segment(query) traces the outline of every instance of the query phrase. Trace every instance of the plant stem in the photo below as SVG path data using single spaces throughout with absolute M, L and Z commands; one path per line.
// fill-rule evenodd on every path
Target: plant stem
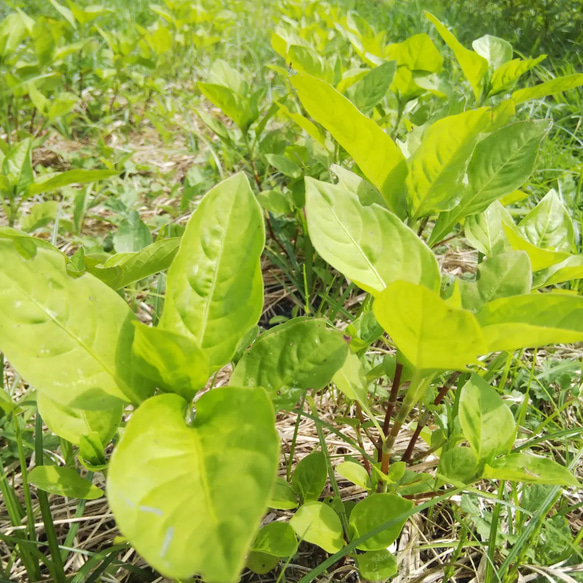
M 383 433 L 386 439 L 389 433 L 390 422 L 396 403 L 399 390 L 403 365 L 397 362 L 388 404 L 387 405 L 383 427 Z M 378 461 L 382 461 L 382 447 L 379 451 L 379 456 Z
M 361 423 L 356 427 L 356 433 L 358 442 L 361 448 L 364 449 L 364 446 L 360 429 L 362 425 L 364 425 L 365 420 L 364 419 L 360 403 L 356 402 L 356 407 L 357 417 Z M 371 477 L 371 472 L 372 470 L 369 462 L 365 455 L 363 457 L 363 463 L 367 472 Z M 375 442 L 375 447 L 379 448 L 378 447 Z

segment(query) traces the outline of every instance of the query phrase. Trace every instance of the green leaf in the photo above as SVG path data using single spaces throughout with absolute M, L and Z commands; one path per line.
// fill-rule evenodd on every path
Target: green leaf
M 569 252 L 575 247 L 575 238 L 573 224 L 569 214 L 555 190 L 551 189 L 535 208 L 530 211 L 519 224 L 520 229 L 530 243 L 538 247 L 555 251 Z
M 356 504 L 350 515 L 349 528 L 351 539 L 359 538 L 380 525 L 408 511 L 414 506 L 413 502 L 396 495 L 384 493 L 380 494 L 373 494 Z M 397 539 L 406 521 L 404 518 L 401 522 L 368 539 L 357 547 L 360 550 L 375 551 L 385 549 Z
M 169 267 L 177 252 L 180 244 L 180 238 L 176 237 L 157 241 L 135 253 L 119 253 L 111 257 L 103 264 L 93 264 L 86 259 L 87 271 L 115 290 L 123 288 L 132 283 L 164 270 Z
M 421 144 L 407 162 L 409 172 L 407 178 L 407 188 L 409 204 L 412 215 L 417 218 L 433 214 L 438 211 L 445 211 L 454 207 L 461 197 L 466 167 L 480 133 L 485 130 L 490 118 L 490 108 L 480 108 L 440 119 L 432 124 L 426 131 Z
M 479 467 L 478 460 L 472 449 L 465 447 L 460 447 L 456 446 L 447 450 L 441 455 L 438 470 L 438 477 L 456 484 L 460 483 L 464 484 L 468 484 L 475 480 Z
M 267 161 L 279 171 L 283 174 L 289 177 L 294 178 L 299 178 L 302 173 L 300 166 L 289 158 L 287 156 L 275 154 L 267 154 L 266 157 Z
M 150 564 L 168 578 L 183 579 L 199 574 L 206 580 L 229 583 L 238 581 L 246 553 L 257 533 L 275 481 L 278 462 L 278 440 L 271 403 L 263 390 L 222 387 L 208 392 L 198 400 L 195 421 L 188 427 L 184 420 L 186 402 L 177 395 L 170 394 L 153 397 L 144 403 L 132 416 L 110 462 L 107 486 L 108 500 L 121 532 Z M 188 541 L 189 551 L 185 552 L 184 541 Z
M 489 65 L 493 69 L 497 69 L 512 59 L 513 53 L 512 45 L 503 39 L 487 34 L 473 41 L 472 46 L 475 52 L 487 60 Z
M 74 470 L 69 468 L 54 466 L 44 466 L 36 466 L 28 475 L 28 481 L 41 490 L 64 497 L 91 500 L 97 499 L 102 497 L 104 493 L 101 489 L 94 485 L 88 480 L 83 478 Z
M 291 409 L 304 391 L 308 389 L 319 390 L 326 386 L 345 361 L 348 350 L 348 344 L 339 331 L 327 329 L 325 320 L 305 318 L 295 318 L 262 334 L 238 363 L 231 377 L 230 383 L 237 386 L 259 386 L 265 388 L 270 394 L 277 409 Z
M 431 236 L 430 244 L 435 243 L 447 235 L 459 220 L 466 216 L 482 212 L 493 202 L 519 188 L 528 178 L 533 171 L 540 145 L 550 128 L 550 122 L 544 121 L 522 121 L 501 128 L 477 144 L 468 167 L 468 184 L 459 203 L 453 210 L 441 214 Z
M 122 221 L 113 236 L 113 240 L 116 251 L 120 253 L 130 253 L 137 252 L 152 244 L 152 236 L 148 227 L 140 218 L 137 211 L 131 211 L 127 219 Z
M 291 83 L 296 90 L 303 105 L 311 116 L 328 130 L 336 140 L 351 156 L 371 183 L 380 190 L 392 211 L 402 216 L 404 212 L 404 202 L 403 190 L 406 168 L 404 156 L 393 140 L 371 119 L 365 116 L 348 100 L 327 83 L 305 74 L 299 73 L 291 78 Z
M 538 293 L 498 299 L 485 305 L 475 316 L 482 327 L 483 334 L 488 346 L 488 352 L 507 351 L 528 347 L 539 347 L 549 344 L 578 342 L 583 341 L 583 297 L 572 296 L 561 294 L 543 294 Z
M 512 93 L 512 98 L 515 103 L 519 104 L 529 100 L 538 99 L 566 91 L 583 85 L 583 74 L 574 74 L 566 76 L 559 77 L 532 87 L 521 89 Z
M 308 46 L 292 44 L 288 47 L 287 60 L 292 63 L 292 67 L 298 71 L 314 76 L 327 82 L 332 83 L 334 79 L 334 72 L 320 56 L 315 50 Z
M 517 453 L 504 456 L 485 466 L 483 474 L 483 478 L 515 481 L 527 483 L 580 487 L 580 483 L 566 467 L 560 465 L 552 460 L 521 453 Z
M 406 67 L 412 71 L 439 72 L 442 68 L 443 58 L 435 45 L 429 35 L 423 33 L 414 35 L 400 43 L 395 43 L 388 45 L 385 49 L 385 58 L 390 61 L 396 61 L 399 67 Z
M 398 570 L 397 561 L 394 555 L 385 549 L 375 551 L 370 551 L 360 554 L 356 558 L 360 576 L 364 579 L 371 581 L 384 581 L 397 574 Z
M 389 61 L 371 70 L 361 79 L 349 88 L 347 95 L 352 102 L 365 114 L 374 108 L 385 96 L 393 80 L 396 70 L 396 63 L 393 61 Z
M 279 102 L 276 102 L 281 112 L 287 117 L 293 121 L 320 145 L 325 146 L 325 138 L 322 131 L 312 122 L 300 114 L 289 110 L 285 105 Z
M 192 338 L 162 329 L 150 327 L 135 321 L 136 330 L 132 350 L 141 374 L 156 383 L 159 388 L 179 394 L 187 401 L 192 399 L 197 391 L 205 386 L 209 375 L 209 366 L 207 356 Z
M 284 479 L 278 477 L 274 488 L 269 506 L 271 508 L 282 510 L 288 510 L 298 508 L 298 502 L 297 497 L 291 485 Z
M 462 70 L 466 78 L 469 82 L 473 90 L 476 100 L 479 101 L 482 91 L 484 77 L 488 69 L 488 61 L 477 53 L 463 47 L 450 31 L 433 15 L 425 11 L 425 16 L 433 23 L 439 34 L 452 51 Z
M 350 461 L 340 462 L 335 468 L 335 471 L 341 476 L 356 485 L 365 490 L 370 490 L 371 486 L 369 474 L 361 464 Z
M 320 502 L 311 501 L 301 506 L 294 516 L 290 519 L 290 524 L 295 532 L 299 539 L 317 545 L 329 553 L 334 553 L 340 550 L 344 545 L 341 523 L 337 513 L 329 506 Z
M 325 486 L 327 479 L 327 467 L 325 455 L 321 452 L 314 452 L 301 459 L 294 471 L 292 478 L 292 485 L 295 491 L 299 496 L 302 502 L 313 500 L 318 500 Z
M 272 522 L 262 527 L 257 536 L 252 546 L 252 550 L 272 555 L 278 557 L 288 557 L 292 556 L 297 552 L 298 544 L 294 531 L 288 522 L 281 522 Z
M 261 575 L 266 574 L 275 568 L 280 561 L 280 558 L 269 554 L 251 550 L 247 556 L 246 567 L 256 574 Z
M 525 251 L 528 255 L 531 263 L 532 271 L 535 272 L 552 266 L 565 260 L 569 257 L 569 253 L 548 250 L 537 247 L 521 236 L 513 222 L 512 225 L 504 224 L 502 225 L 506 238 L 513 249 L 520 251 Z
M 31 196 L 42 193 L 45 194 L 72 184 L 86 184 L 110 178 L 119 174 L 118 170 L 85 170 L 78 169 L 51 175 L 47 175 L 38 179 L 27 188 L 27 196 Z
M 15 189 L 18 195 L 27 189 L 34 179 L 32 167 L 32 140 L 28 138 L 18 143 L 9 150 L 2 163 L 2 169 L 3 173 L 9 180 L 11 187 Z
M 466 238 L 473 247 L 488 257 L 492 257 L 498 253 L 503 252 L 508 245 L 509 247 L 504 229 L 504 225 L 508 226 L 512 229 L 516 229 L 513 219 L 509 212 L 504 208 L 500 202 L 496 201 L 480 214 L 471 216 L 465 221 L 464 230 Z
M 242 131 L 246 131 L 249 127 L 257 118 L 259 113 L 257 107 L 253 107 L 254 102 L 247 97 L 240 95 L 229 88 L 218 84 L 198 82 L 197 86 L 203 95 L 226 115 L 233 120 Z
M 59 206 L 59 203 L 55 201 L 44 201 L 33 206 L 30 210 L 29 214 L 20 217 L 20 226 L 24 232 L 29 233 L 48 225 L 54 220 L 57 214 Z
M 523 60 L 521 59 L 515 59 L 504 64 L 497 68 L 493 74 L 490 84 L 489 97 L 513 87 L 516 81 L 525 73 L 537 65 L 546 58 L 546 55 L 542 55 L 536 58 Z
M 306 178 L 306 213 L 311 240 L 318 253 L 330 264 L 366 291 L 376 294 L 396 280 L 404 280 L 424 285 L 433 290 L 438 290 L 440 285 L 440 273 L 436 258 L 428 247 L 393 213 L 375 204 L 363 207 L 358 196 L 341 187 Z
M 112 290 L 89 274 L 74 279 L 67 274 L 65 258 L 61 253 L 43 248 L 33 248 L 34 256 L 26 259 L 18 253 L 12 243 L 0 240 L 0 348 L 17 371 L 33 386 L 60 404 L 68 407 L 90 409 L 109 409 L 119 406 L 121 401 L 139 402 L 151 394 L 151 385 L 135 373 L 131 355 L 135 317 L 124 300 Z
M 263 285 L 260 261 L 265 239 L 262 211 L 251 190 L 247 178 L 241 172 L 221 183 L 208 192 L 190 219 L 183 235 L 179 250 L 168 272 L 164 310 L 160 322 L 161 328 L 180 334 L 193 337 L 208 356 L 211 369 L 216 369 L 229 362 L 246 332 L 258 322 L 263 306 Z
M 419 370 L 440 369 L 438 370 L 459 369 L 464 370 L 468 364 L 477 362 L 477 356 L 488 352 L 480 328 L 474 314 L 466 310 L 452 308 L 435 292 L 421 286 L 398 280 L 390 286 L 376 298 L 373 307 L 376 318 L 411 364 Z
M 44 393 L 38 392 L 37 397 L 37 405 L 44 422 L 53 433 L 75 445 L 80 445 L 81 437 L 93 432 L 97 434 L 102 443 L 106 444 L 113 438 L 122 419 L 123 407 L 120 405 L 114 408 L 96 411 L 77 409 L 63 405 L 51 399 Z
M 511 251 L 497 255 L 478 265 L 478 273 L 476 282 L 459 281 L 462 300 L 462 307 L 476 312 L 485 304 L 498 298 L 529 293 L 531 289 L 532 277 L 529 257 L 525 252 Z
M 357 195 L 360 201 L 363 206 L 369 206 L 374 203 L 384 208 L 387 208 L 387 204 L 377 189 L 361 177 L 354 173 L 336 164 L 332 164 L 330 167 L 331 172 L 335 174 L 338 179 L 338 186 L 339 186 Z
M 540 273 L 541 280 L 537 281 L 535 287 L 538 288 L 553 285 L 577 279 L 583 278 L 583 255 L 576 255 L 569 257 L 562 262 L 550 267 L 545 271 Z
M 490 459 L 502 454 L 508 453 L 514 443 L 516 426 L 512 412 L 499 395 L 497 391 L 479 376 L 474 373 L 461 390 L 459 405 L 459 418 L 463 433 L 473 451 L 479 459 Z

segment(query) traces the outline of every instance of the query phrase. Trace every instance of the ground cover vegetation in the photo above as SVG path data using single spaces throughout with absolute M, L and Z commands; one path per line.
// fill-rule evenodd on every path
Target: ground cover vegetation
M 581 134 L 583 73 L 577 52 L 576 2 L 541 8 L 535 21 L 528 18 L 532 4 L 493 2 L 483 20 L 476 21 L 474 3 L 423 3 L 264 1 L 66 2 L 29 0 L 0 6 L 0 347 L 3 371 L 0 395 L 0 579 L 4 581 L 302 581 L 583 581 L 581 368 L 583 332 L 582 186 Z

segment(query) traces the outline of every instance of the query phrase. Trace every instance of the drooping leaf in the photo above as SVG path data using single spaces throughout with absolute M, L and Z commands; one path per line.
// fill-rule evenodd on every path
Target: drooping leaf
M 291 519 L 290 524 L 295 532 L 299 539 L 317 545 L 329 553 L 334 553 L 340 550 L 344 546 L 344 542 L 342 532 L 342 526 L 338 514 L 329 506 L 323 503 L 315 501 L 311 501 L 302 505 Z
M 478 265 L 478 273 L 476 282 L 459 281 L 463 308 L 477 311 L 485 304 L 498 298 L 529 293 L 532 285 L 532 276 L 529 257 L 525 252 L 510 251 L 495 256 Z
M 569 253 L 544 249 L 533 244 L 522 236 L 512 221 L 511 225 L 504 223 L 502 226 L 505 236 L 512 248 L 518 251 L 524 251 L 528 254 L 533 272 L 545 269 L 562 262 L 569 257 Z
M 322 131 L 312 122 L 300 114 L 290 110 L 283 103 L 277 102 L 277 105 L 282 113 L 297 124 L 302 129 L 312 138 L 318 143 L 323 146 L 325 145 L 325 138 Z
M 425 11 L 425 16 L 433 23 L 439 34 L 452 51 L 466 78 L 469 82 L 472 88 L 477 102 L 480 99 L 483 87 L 483 80 L 488 68 L 488 61 L 474 51 L 465 48 L 445 26 L 433 15 Z
M 538 247 L 555 251 L 569 252 L 574 248 L 575 238 L 573 224 L 570 216 L 555 190 L 551 189 L 538 205 L 527 214 L 519 225 L 522 232 L 530 243 Z
M 502 454 L 508 453 L 514 442 L 516 426 L 512 412 L 499 395 L 485 380 L 474 373 L 469 381 L 463 386 L 460 396 L 459 409 L 459 417 L 464 436 L 468 441 L 478 459 L 490 459 Z
M 542 294 L 538 293 L 498 299 L 485 305 L 476 315 L 488 347 L 488 352 L 504 350 L 511 351 L 519 348 L 543 346 L 549 344 L 578 342 L 583 341 L 583 298 L 561 294 Z
M 434 255 L 412 230 L 403 224 L 399 218 L 389 211 L 375 204 L 363 206 L 357 196 L 342 187 L 306 178 L 306 212 L 310 237 L 318 253 L 329 263 L 368 292 L 376 294 L 396 280 L 404 280 L 422 284 L 433 290 L 439 290 L 440 276 L 438 265 Z
M 131 355 L 135 317 L 124 300 L 101 282 L 89 274 L 74 279 L 67 274 L 65 260 L 61 253 L 44 248 L 33 248 L 34 255 L 24 259 L 11 242 L 0 240 L 0 348 L 14 367 L 28 382 L 50 398 L 67 407 L 91 409 L 110 409 L 128 401 L 138 403 L 151 394 L 152 385 L 136 374 Z
M 61 404 L 49 398 L 46 393 L 38 392 L 37 397 L 37 405 L 44 422 L 53 433 L 75 445 L 79 445 L 83 435 L 87 435 L 93 432 L 97 434 L 103 444 L 107 444 L 113 437 L 122 419 L 123 407 L 120 405 L 110 409 L 94 411 L 90 410 L 76 409 Z
M 477 362 L 477 356 L 487 352 L 485 343 L 477 319 L 471 311 L 452 308 L 435 292 L 421 286 L 401 281 L 392 284 L 376 298 L 373 307 L 376 318 L 412 365 L 420 370 L 443 369 L 465 369 L 468 364 Z
M 352 539 L 361 537 L 382 524 L 410 510 L 414 506 L 413 502 L 396 495 L 383 493 L 381 494 L 373 494 L 356 504 L 350 515 L 349 526 L 350 535 Z M 368 539 L 356 548 L 361 550 L 374 551 L 385 549 L 393 543 L 399 535 L 406 520 L 404 519 L 397 524 Z
M 473 41 L 472 46 L 475 52 L 487 60 L 489 65 L 493 70 L 497 69 L 512 59 L 513 53 L 512 45 L 503 39 L 492 35 L 487 34 Z
M 579 482 L 567 468 L 552 460 L 522 453 L 515 453 L 501 457 L 486 465 L 482 477 L 493 479 L 516 481 L 526 483 L 544 484 L 564 486 L 580 486 Z
M 392 211 L 402 216 L 404 211 L 404 180 L 406 172 L 405 159 L 397 145 L 373 120 L 366 117 L 347 99 L 325 82 L 305 74 L 299 73 L 291 78 L 291 82 L 296 90 L 303 105 L 311 116 L 328 130 L 337 141 L 352 157 L 372 184 L 380 190 Z
M 164 310 L 160 322 L 161 328 L 194 338 L 207 355 L 212 370 L 228 363 L 245 333 L 258 322 L 263 304 L 263 284 L 260 261 L 265 239 L 262 212 L 243 173 L 239 173 L 221 183 L 208 192 L 190 219 L 183 235 L 179 250 L 168 272 Z
M 302 502 L 313 500 L 318 500 L 321 495 L 327 480 L 327 471 L 326 458 L 322 452 L 313 452 L 300 460 L 295 469 L 292 478 L 292 485 Z
M 30 471 L 28 475 L 28 481 L 40 489 L 47 492 L 70 498 L 77 498 L 89 500 L 97 499 L 103 496 L 104 492 L 99 488 L 86 479 L 81 477 L 76 471 L 70 468 L 44 465 L 42 466 L 37 466 Z
M 538 99 L 566 91 L 583 85 L 583 74 L 574 74 L 566 76 L 559 77 L 532 87 L 521 89 L 516 91 L 512 94 L 512 98 L 515 103 L 519 104 L 529 100 Z
M 319 390 L 331 381 L 332 377 L 345 361 L 349 346 L 339 331 L 327 329 L 325 320 L 305 318 L 295 318 L 262 334 L 238 363 L 231 377 L 230 384 L 242 386 L 259 386 L 265 388 L 270 394 L 277 409 L 288 409 L 294 406 L 303 392 L 308 389 Z
M 493 202 L 520 187 L 528 178 L 533 170 L 541 142 L 547 134 L 550 128 L 549 122 L 544 121 L 522 121 L 501 128 L 477 144 L 468 167 L 468 185 L 458 205 L 450 211 L 441 214 L 431 236 L 430 245 L 446 236 L 460 219 L 466 216 L 482 212 Z
M 487 107 L 439 119 L 426 130 L 421 144 L 407 162 L 408 169 L 407 182 L 408 201 L 411 213 L 416 219 L 436 212 L 449 210 L 457 204 L 462 195 L 464 177 L 467 165 L 479 135 L 488 125 L 490 111 Z
M 156 383 L 158 387 L 170 392 L 174 392 L 180 395 L 186 400 L 191 400 L 196 392 L 205 386 L 209 373 L 208 359 L 206 355 L 192 338 L 159 328 L 150 327 L 136 321 L 135 337 L 132 350 L 141 374 Z
M 135 253 L 119 253 L 111 257 L 104 264 L 95 264 L 86 260 L 87 270 L 114 290 L 123 288 L 132 283 L 164 270 L 169 267 L 177 252 L 180 244 L 180 238 L 176 237 L 157 241 Z
M 228 583 L 237 581 L 248 550 L 254 539 L 267 506 L 276 475 L 278 460 L 278 438 L 275 430 L 273 409 L 265 392 L 261 388 L 249 389 L 222 387 L 211 391 L 198 400 L 195 420 L 189 428 L 184 421 L 186 402 L 177 395 L 169 394 L 150 398 L 134 413 L 110 462 L 107 487 L 108 501 L 122 533 L 153 567 L 169 578 L 184 579 L 198 573 L 207 580 Z M 189 551 L 184 553 L 184 540 L 189 542 Z

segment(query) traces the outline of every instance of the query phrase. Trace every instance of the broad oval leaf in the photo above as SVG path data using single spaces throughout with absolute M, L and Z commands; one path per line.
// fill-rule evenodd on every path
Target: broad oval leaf
M 569 257 L 569 253 L 544 249 L 533 244 L 525 238 L 521 236 L 520 232 L 514 224 L 503 223 L 502 228 L 506 238 L 512 248 L 518 251 L 524 251 L 528 254 L 533 272 L 542 270 L 564 261 Z
M 129 401 L 137 403 L 148 397 L 152 390 L 151 384 L 136 374 L 131 352 L 134 331 L 133 322 L 137 320 L 123 299 L 107 286 L 89 274 L 74 279 L 67 274 L 65 259 L 61 253 L 43 248 L 33 248 L 34 256 L 26 259 L 16 251 L 14 245 L 7 241 L 0 241 L 0 349 L 19 373 L 32 385 L 58 403 L 67 407 L 90 409 L 110 409 Z
M 387 46 L 384 55 L 387 60 L 392 60 L 396 61 L 399 67 L 405 66 L 412 71 L 438 72 L 442 69 L 443 58 L 435 45 L 429 35 L 423 33 L 411 36 L 401 43 L 394 43 Z
M 373 307 L 376 318 L 411 364 L 419 370 L 446 370 L 465 369 L 468 364 L 477 362 L 477 356 L 488 352 L 477 319 L 471 311 L 453 308 L 436 293 L 421 286 L 402 281 L 398 281 L 390 286 L 376 298 Z
M 278 557 L 287 557 L 292 556 L 297 552 L 298 544 L 294 531 L 291 527 L 288 522 L 280 522 L 279 521 L 269 523 L 262 527 L 252 545 L 252 550 L 269 554 Z
M 472 46 L 475 52 L 487 60 L 489 65 L 493 70 L 498 68 L 502 65 L 511 60 L 513 55 L 513 50 L 512 45 L 503 39 L 492 35 L 487 34 L 473 41 Z
M 565 486 L 577 486 L 581 485 L 575 476 L 565 467 L 552 460 L 522 453 L 514 453 L 502 457 L 486 465 L 483 474 L 484 478 L 516 481 L 526 483 L 532 483 Z
M 465 384 L 461 390 L 459 405 L 459 417 L 464 436 L 467 440 L 478 459 L 489 459 L 508 452 L 514 443 L 516 425 L 512 413 L 496 391 L 482 378 L 474 373 L 469 381 Z
M 137 322 L 134 342 L 132 349 L 140 371 L 143 376 L 155 382 L 158 387 L 170 392 L 174 392 L 181 395 L 187 400 L 191 400 L 196 392 L 206 384 L 209 374 L 208 358 L 192 338 L 158 328 L 150 327 Z
M 430 244 L 440 240 L 447 235 L 459 220 L 466 216 L 482 212 L 495 200 L 512 192 L 521 186 L 528 178 L 533 171 L 540 145 L 550 128 L 548 121 L 522 121 L 501 128 L 477 144 L 468 167 L 468 177 L 469 183 L 458 205 L 450 211 L 441 214 L 431 236 Z
M 384 523 L 399 516 L 408 511 L 414 506 L 413 502 L 392 494 L 381 493 L 383 494 L 373 494 L 356 504 L 350 515 L 349 526 L 350 535 L 352 539 L 359 538 Z M 362 550 L 373 551 L 385 549 L 395 541 L 399 535 L 407 518 L 369 538 L 356 548 Z
M 275 429 L 273 408 L 264 390 L 223 387 L 211 391 L 198 400 L 195 420 L 189 428 L 184 421 L 186 402 L 178 395 L 170 394 L 153 397 L 144 403 L 133 415 L 110 461 L 107 486 L 108 500 L 121 531 L 152 566 L 169 578 L 182 579 L 198 574 L 208 580 L 224 583 L 236 582 L 267 506 L 276 476 L 278 461 L 278 437 Z M 185 540 L 189 547 L 185 553 Z
M 365 116 L 347 99 L 327 83 L 303 73 L 299 73 L 291 77 L 291 83 L 296 90 L 303 105 L 311 116 L 328 130 L 337 141 L 352 157 L 372 184 L 380 190 L 392 211 L 402 216 L 404 211 L 404 180 L 406 172 L 406 166 L 404 157 L 397 145 L 373 120 Z
M 95 432 L 103 444 L 107 444 L 114 436 L 122 418 L 123 406 L 119 405 L 113 408 L 96 411 L 72 408 L 61 404 L 49 398 L 46 393 L 38 392 L 37 397 L 37 406 L 43 420 L 47 426 L 53 433 L 75 445 L 80 445 L 82 436 Z
M 368 206 L 363 206 L 358 196 L 344 188 L 306 177 L 306 212 L 310 237 L 317 251 L 325 260 L 364 290 L 376 295 L 396 280 L 404 280 L 420 284 L 437 291 L 440 285 L 440 273 L 436 258 L 422 240 L 393 213 L 374 203 Z
M 393 80 L 396 70 L 396 63 L 391 61 L 374 68 L 349 88 L 347 94 L 351 101 L 365 114 L 369 112 L 384 98 Z
M 348 350 L 348 344 L 339 331 L 327 329 L 325 320 L 305 318 L 295 318 L 262 334 L 238 363 L 231 377 L 230 384 L 238 386 L 257 386 L 265 388 L 270 394 L 277 410 L 293 408 L 303 391 L 309 389 L 319 390 L 328 384 L 336 372 L 344 363 Z
M 335 471 L 341 476 L 364 490 L 369 490 L 371 487 L 370 477 L 368 473 L 361 464 L 351 461 L 340 462 L 335 468 Z
M 334 553 L 340 550 L 344 545 L 344 541 L 342 531 L 342 526 L 338 514 L 329 506 L 323 503 L 315 501 L 310 501 L 300 507 L 294 516 L 290 519 L 290 524 L 295 532 L 299 539 L 317 545 L 329 553 Z
M 193 337 L 208 356 L 211 369 L 216 369 L 229 362 L 235 352 L 239 342 L 248 330 L 258 322 L 263 304 L 263 285 L 260 261 L 265 239 L 262 211 L 251 190 L 247 178 L 240 173 L 224 181 L 208 192 L 190 219 L 182 238 L 179 250 L 168 272 L 164 310 L 159 325 L 166 330 Z
M 269 505 L 270 508 L 282 510 L 288 510 L 298 508 L 298 501 L 297 496 L 292 487 L 285 479 L 278 477 L 276 481 L 275 485 Z
M 362 554 L 358 554 L 356 558 L 360 575 L 365 579 L 371 581 L 385 581 L 397 573 L 398 569 L 396 557 L 386 549 L 375 551 L 368 551 Z
M 498 253 L 503 252 L 506 247 L 510 247 L 505 234 L 504 225 L 508 226 L 512 229 L 517 229 L 510 214 L 498 200 L 492 204 L 482 213 L 468 217 L 465 222 L 464 229 L 465 235 L 471 245 L 487 257 L 492 257 Z
M 485 107 L 476 110 L 472 110 L 440 119 L 432 124 L 425 132 L 421 144 L 407 162 L 408 170 L 407 181 L 407 191 L 411 214 L 416 218 L 427 216 L 439 211 L 445 211 L 454 207 L 461 197 L 464 188 L 463 180 L 468 162 L 473 151 L 480 132 L 484 131 L 490 119 L 490 109 Z
M 540 346 L 557 343 L 569 343 L 583 341 L 583 297 L 560 294 L 545 294 L 538 293 L 498 299 L 485 305 L 475 316 L 482 327 L 482 331 L 490 352 Z
M 302 502 L 313 500 L 318 500 L 321 495 L 327 480 L 327 467 L 325 455 L 321 452 L 313 452 L 300 460 L 295 469 L 292 478 L 292 485 Z
M 64 497 L 91 500 L 97 499 L 103 496 L 104 492 L 89 480 L 81 477 L 76 471 L 70 468 L 44 465 L 42 466 L 36 466 L 28 475 L 28 481 L 41 490 Z
M 475 480 L 479 467 L 479 461 L 472 449 L 465 447 L 461 447 L 455 446 L 441 454 L 438 470 L 438 477 L 452 483 L 457 484 L 461 483 L 466 484 L 470 483 Z

